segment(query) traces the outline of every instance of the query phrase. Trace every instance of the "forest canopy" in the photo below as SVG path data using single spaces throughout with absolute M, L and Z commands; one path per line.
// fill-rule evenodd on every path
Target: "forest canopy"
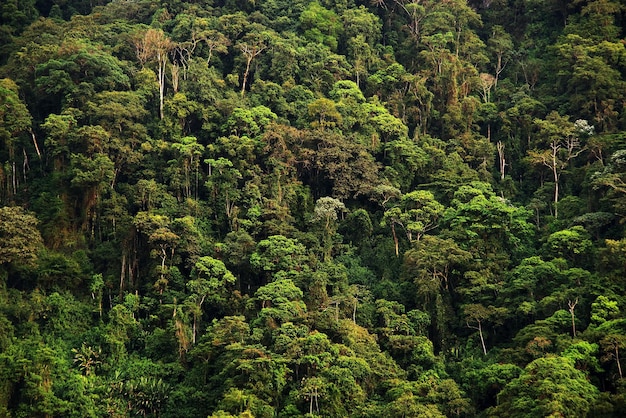
M 0 6 L 0 417 L 494 417 L 626 417 L 626 386 L 621 355 L 626 345 L 626 118 L 626 6 L 619 0 L 373 0 L 328 0 L 64 1 L 6 0 Z

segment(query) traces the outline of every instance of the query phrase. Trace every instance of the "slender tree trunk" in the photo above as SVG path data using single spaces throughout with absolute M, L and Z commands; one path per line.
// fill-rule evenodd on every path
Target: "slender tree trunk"
M 506 161 L 504 153 L 504 145 L 501 141 L 497 141 L 497 148 L 499 159 L 499 164 L 501 177 L 501 181 L 505 180 L 505 175 Z M 489 128 L 490 130 L 490 125 Z
M 194 316 L 192 331 L 192 343 L 195 344 L 196 342 L 196 332 L 197 320 L 197 316 L 195 313 Z
M 250 67 L 253 57 L 251 56 L 247 58 L 246 63 L 246 68 L 243 76 L 242 85 L 241 96 L 244 97 L 247 81 L 249 74 Z
M 482 326 L 481 321 L 478 321 L 478 329 L 482 347 L 484 355 L 487 355 L 487 352 L 483 334 L 482 330 Z
M 29 129 L 35 149 L 40 160 L 41 160 L 41 154 L 40 150 L 38 146 L 38 143 L 36 139 L 34 131 L 31 129 Z
M 556 180 L 555 181 L 554 203 L 554 211 L 555 219 L 559 218 L 558 217 L 558 209 L 559 193 L 559 189 L 558 176 L 555 176 Z
M 122 255 L 121 271 L 120 276 L 120 298 L 123 294 L 123 291 L 125 278 L 126 266 L 126 252 L 124 251 Z
M 569 311 L 571 315 L 572 329 L 572 335 L 574 339 L 576 336 L 575 315 L 575 308 L 578 302 L 578 297 L 573 303 L 570 299 L 570 301 L 568 301 L 568 305 Z
M 165 276 L 165 266 L 167 258 L 167 254 L 165 246 L 161 248 L 162 253 L 161 258 L 161 273 L 160 271 L 161 280 L 164 280 Z
M 166 65 L 167 57 L 166 53 L 161 53 L 157 56 L 158 64 L 158 73 L 159 91 L 160 119 L 164 119 L 164 101 L 165 79 L 165 69 Z
M 615 356 L 619 374 L 621 380 L 623 377 L 620 361 L 619 356 L 619 349 L 618 344 L 616 341 L 615 348 Z
M 394 241 L 395 247 L 395 251 L 396 257 L 399 257 L 399 245 L 398 240 L 395 229 L 395 224 L 392 220 L 391 225 L 392 233 Z
M 557 153 L 559 148 L 557 144 L 552 144 L 552 166 L 551 166 L 553 173 L 553 179 L 555 184 L 554 199 L 554 209 L 555 219 L 559 218 L 558 217 L 558 212 L 559 190 L 559 175 L 557 161 Z
M 476 320 L 478 326 L 471 326 L 468 321 L 466 323 L 468 328 L 477 330 L 479 332 L 479 336 L 481 341 L 481 345 L 484 355 L 487 355 L 486 345 L 485 343 L 483 334 L 482 329 L 482 321 L 478 320 Z

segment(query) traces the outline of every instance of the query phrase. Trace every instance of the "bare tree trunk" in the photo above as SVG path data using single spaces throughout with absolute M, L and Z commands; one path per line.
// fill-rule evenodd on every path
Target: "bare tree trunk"
M 481 344 L 484 355 L 487 355 L 486 345 L 485 343 L 483 334 L 482 329 L 482 322 L 479 320 L 477 320 L 478 326 L 473 326 L 469 325 L 469 322 L 466 322 L 468 328 L 477 330 L 479 332 L 479 336 L 481 341 Z
M 553 179 L 555 184 L 554 199 L 554 211 L 555 219 L 559 218 L 558 217 L 558 212 L 559 190 L 559 175 L 557 161 L 557 153 L 559 148 L 560 148 L 558 144 L 552 144 L 552 166 L 551 166 L 553 173 Z
M 574 311 L 576 306 L 578 302 L 578 297 L 573 303 L 570 299 L 570 301 L 568 301 L 568 305 L 569 311 L 571 315 L 572 329 L 572 333 L 574 339 L 576 336 L 575 317 L 575 313 Z
M 165 60 L 159 56 L 158 61 L 158 71 L 159 93 L 159 103 L 160 119 L 164 119 L 164 101 L 165 79 Z
M 31 128 L 29 131 L 31 135 L 35 149 L 39 158 L 40 160 L 41 158 L 41 154 L 35 135 L 34 131 Z
M 244 96 L 248 77 L 249 75 L 250 66 L 253 58 L 253 56 L 248 56 L 246 62 L 246 68 L 243 76 L 241 94 L 242 98 Z
M 123 293 L 126 269 L 126 253 L 123 249 L 121 268 L 120 279 L 120 298 L 122 297 Z
M 393 221 L 392 221 L 391 225 L 392 233 L 394 241 L 395 247 L 395 252 L 397 258 L 399 255 L 399 245 L 397 236 L 395 230 L 395 225 Z
M 504 148 L 505 148 L 504 144 L 500 141 L 498 141 L 497 144 L 497 148 L 499 159 L 499 163 L 501 178 L 502 182 L 505 178 L 505 169 L 507 164 L 506 163 L 504 152 Z
M 480 321 L 478 323 L 478 329 L 482 347 L 484 355 L 487 355 L 487 352 L 483 334 L 482 329 L 482 325 Z
M 193 326 L 192 333 L 192 343 L 195 344 L 196 342 L 196 331 L 197 319 L 197 315 L 194 314 Z
M 620 378 L 621 380 L 623 377 L 620 361 L 619 356 L 619 349 L 618 344 L 616 341 L 615 348 L 615 353 L 616 361 Z

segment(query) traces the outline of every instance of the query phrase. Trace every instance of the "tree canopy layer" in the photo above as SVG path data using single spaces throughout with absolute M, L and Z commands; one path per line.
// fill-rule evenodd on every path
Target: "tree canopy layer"
M 369 417 L 626 416 L 626 387 L 622 358 L 626 349 L 626 117 L 626 7 L 618 0 L 448 0 L 147 1 L 71 0 L 52 2 L 7 0 L 0 7 L 0 417 Z

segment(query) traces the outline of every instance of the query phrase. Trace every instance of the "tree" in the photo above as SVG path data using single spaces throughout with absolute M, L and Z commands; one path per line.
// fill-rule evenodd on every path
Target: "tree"
M 535 122 L 539 130 L 539 135 L 541 135 L 541 142 L 547 144 L 548 149 L 540 150 L 528 150 L 528 158 L 531 164 L 536 165 L 542 165 L 550 169 L 554 184 L 554 199 L 553 201 L 554 217 L 558 219 L 558 205 L 560 193 L 559 184 L 563 172 L 568 166 L 570 161 L 582 153 L 586 149 L 581 145 L 579 133 L 577 132 L 575 124 L 569 121 L 569 117 L 563 117 L 553 111 L 548 116 L 545 120 L 536 119 Z
M 338 212 L 343 214 L 346 210 L 345 205 L 340 201 L 331 197 L 321 197 L 316 202 L 313 216 L 311 219 L 312 222 L 321 222 L 324 226 L 324 257 L 325 261 L 329 261 L 332 248 L 332 239 L 337 227 L 336 222 L 338 218 Z
M 268 125 L 277 119 L 277 115 L 267 107 L 262 105 L 261 105 L 250 108 L 235 108 L 227 120 L 225 126 L 226 133 L 241 136 L 247 136 L 251 138 L 255 138 L 260 136 Z
M 18 170 L 16 164 L 16 150 L 21 135 L 27 133 L 31 133 L 33 144 L 38 155 L 41 159 L 41 153 L 34 133 L 31 128 L 32 118 L 27 108 L 18 95 L 18 87 L 10 78 L 0 79 L 0 142 L 8 152 L 8 162 L 11 171 L 3 173 L 7 183 L 0 190 L 4 189 L 9 197 L 16 194 L 19 180 Z M 26 151 L 23 149 L 25 157 L 24 165 L 26 168 L 27 160 Z M 24 182 L 26 173 L 24 172 Z
M 621 214 L 626 213 L 626 205 L 623 201 L 623 198 L 626 193 L 626 152 L 623 150 L 617 150 L 611 155 L 607 164 L 593 174 L 591 179 L 594 189 L 599 190 L 607 190 L 607 197 L 615 201 L 614 208 Z
M 329 99 L 321 98 L 311 102 L 308 106 L 308 114 L 312 120 L 311 125 L 313 128 L 317 128 L 323 130 L 327 128 L 333 128 L 342 123 L 343 121 L 342 115 L 338 111 L 335 102 Z
M 37 255 L 43 243 L 43 241 L 37 226 L 38 222 L 36 217 L 31 213 L 26 212 L 23 208 L 18 206 L 12 207 L 5 206 L 0 208 L 0 264 L 18 263 L 31 264 L 37 259 Z
M 88 117 L 107 132 L 108 138 L 102 134 L 82 137 L 85 144 L 80 145 L 96 148 L 93 150 L 106 154 L 110 160 L 114 162 L 115 166 L 114 176 L 110 184 L 112 190 L 114 188 L 120 175 L 133 173 L 146 154 L 141 148 L 142 144 L 148 140 L 147 129 L 143 122 L 148 114 L 146 109 L 148 102 L 145 96 L 140 92 L 130 91 L 106 91 L 93 96 L 86 106 Z M 147 70 L 142 73 L 146 76 L 154 76 L 151 70 Z M 71 112 L 67 112 L 68 116 L 77 116 Z M 67 123 L 72 123 L 70 118 Z
M 186 198 L 198 197 L 199 168 L 200 164 L 200 157 L 204 150 L 204 146 L 198 143 L 196 138 L 192 136 L 187 136 L 180 139 L 180 141 L 172 144 L 172 148 L 178 153 L 179 160 L 179 164 L 181 164 L 184 175 L 183 194 Z M 194 178 L 192 182 L 191 175 L 193 171 Z
M 245 62 L 245 69 L 242 76 L 241 87 L 241 97 L 244 97 L 250 74 L 251 66 L 253 60 L 269 47 L 273 35 L 271 31 L 259 24 L 252 24 L 249 28 L 249 33 L 240 40 L 235 45 L 243 54 Z
M 160 259 L 160 266 L 157 270 L 159 274 L 159 278 L 155 284 L 155 287 L 161 296 L 168 284 L 167 276 L 168 272 L 166 265 L 167 258 L 173 258 L 175 250 L 181 237 L 172 231 L 169 218 L 165 216 L 148 212 L 138 212 L 133 222 L 136 228 L 147 237 L 148 242 L 152 248 L 149 255 Z M 123 284 L 119 288 L 122 293 Z
M 555 258 L 564 258 L 575 266 L 586 267 L 593 250 L 593 245 L 588 232 L 581 226 L 578 225 L 571 228 L 555 232 L 549 235 L 544 247 L 547 253 Z
M 332 10 L 327 9 L 315 1 L 309 4 L 306 10 L 302 12 L 299 18 L 300 25 L 304 32 L 304 37 L 311 42 L 323 44 L 327 46 L 333 51 L 337 51 L 338 41 L 338 36 L 343 28 L 340 20 L 336 13 Z
M 560 67 L 557 74 L 561 90 L 569 103 L 569 111 L 578 118 L 592 120 L 598 127 L 599 131 L 610 132 L 616 130 L 618 113 L 616 106 L 616 100 L 619 95 L 619 91 L 624 88 L 624 79 L 615 65 L 616 60 L 621 60 L 626 54 L 626 50 L 623 44 L 616 42 L 617 38 L 601 39 L 593 40 L 594 36 L 587 31 L 583 33 L 568 33 L 556 44 L 555 49 L 562 59 L 558 61 L 564 65 Z M 576 25 L 572 24 L 569 30 L 576 30 Z M 604 25 L 598 25 L 592 30 L 596 30 Z M 615 11 L 620 7 L 614 4 Z M 597 5 L 601 2 L 591 2 Z
M 516 256 L 523 255 L 528 251 L 529 241 L 532 237 L 532 230 L 527 221 L 528 213 L 525 209 L 516 206 L 502 198 L 495 195 L 490 185 L 482 182 L 472 182 L 471 185 L 460 186 L 455 193 L 450 207 L 445 211 L 442 222 L 442 228 L 447 227 L 444 238 L 452 238 L 466 251 L 472 250 L 475 256 L 479 253 L 484 255 L 480 267 L 485 269 L 487 257 L 496 263 L 508 263 L 508 258 L 512 255 Z M 502 245 L 503 241 L 508 244 Z
M 343 23 L 343 34 L 347 41 L 345 41 L 349 60 L 354 63 L 355 81 L 358 87 L 361 83 L 361 79 L 365 79 L 371 67 L 378 61 L 377 52 L 375 48 L 380 40 L 380 35 L 382 26 L 378 17 L 367 10 L 363 5 L 358 8 L 349 8 L 345 10 L 341 16 Z
M 614 360 L 618 371 L 619 378 L 623 380 L 623 375 L 620 356 L 620 349 L 624 349 L 626 346 L 626 336 L 620 333 L 610 333 L 602 338 L 599 343 L 601 347 L 604 354 L 602 357 L 602 361 L 607 361 Z
M 378 182 L 378 175 L 379 165 L 363 145 L 351 140 L 336 132 L 316 130 L 308 132 L 305 138 L 307 142 L 302 156 L 310 159 L 306 167 L 310 182 L 317 186 L 326 195 L 339 199 L 353 198 L 367 194 Z
M 406 194 L 401 197 L 398 205 L 386 211 L 383 218 L 383 223 L 391 224 L 395 245 L 396 243 L 396 255 L 398 255 L 398 241 L 395 235 L 395 225 L 397 224 L 403 228 L 410 243 L 418 242 L 426 232 L 433 230 L 437 227 L 439 218 L 443 215 L 444 207 L 434 197 L 433 192 L 418 190 Z
M 204 161 L 209 165 L 209 172 L 205 184 L 214 200 L 214 204 L 219 213 L 223 213 L 228 221 L 231 230 L 235 230 L 237 211 L 237 204 L 241 194 L 239 183 L 242 178 L 242 173 L 235 168 L 231 160 L 221 157 L 217 159 L 208 159 Z
M 257 323 L 270 329 L 273 329 L 287 322 L 292 322 L 301 320 L 304 316 L 306 312 L 306 306 L 302 300 L 303 294 L 302 290 L 297 287 L 291 279 L 279 279 L 261 287 L 255 292 L 254 297 L 250 302 L 260 302 L 260 309 L 258 315 Z
M 589 382 L 585 373 L 576 369 L 574 360 L 568 357 L 556 356 L 538 358 L 525 367 L 520 376 L 508 383 L 498 395 L 498 406 L 493 410 L 496 415 L 537 417 L 556 416 L 586 416 L 590 411 L 598 395 L 598 389 Z
M 166 67 L 169 62 L 169 53 L 175 46 L 174 42 L 169 39 L 161 29 L 156 29 L 150 28 L 137 38 L 134 43 L 137 58 L 142 66 L 151 61 L 155 61 L 157 66 L 157 79 L 159 87 L 159 104 L 160 118 L 164 119 L 164 99 L 166 75 Z
M 508 310 L 503 307 L 498 307 L 490 306 L 486 307 L 481 304 L 468 304 L 463 306 L 464 311 L 468 328 L 476 329 L 479 333 L 483 354 L 487 356 L 487 350 L 483 334 L 483 324 L 488 321 L 492 321 L 495 325 L 501 325 Z
M 207 300 L 212 304 L 214 308 L 220 308 L 226 305 L 226 300 L 228 296 L 228 286 L 232 285 L 236 282 L 236 278 L 226 267 L 223 262 L 212 257 L 208 256 L 202 256 L 195 264 L 192 274 L 195 278 L 187 282 L 187 286 L 192 293 L 193 298 L 197 307 L 197 311 L 194 311 L 194 319 L 192 335 L 192 341 L 195 345 L 197 330 L 198 320 L 202 313 L 202 305 Z
M 434 330 L 432 340 L 437 344 L 444 346 L 450 335 L 450 330 L 453 292 L 457 288 L 459 279 L 458 272 L 472 259 L 472 252 L 464 250 L 451 239 L 446 239 L 436 236 L 425 235 L 423 239 L 413 245 L 404 255 L 402 268 L 402 276 L 416 285 L 416 301 L 422 310 L 431 314 L 431 325 Z
M 507 33 L 504 27 L 499 25 L 493 25 L 491 36 L 488 41 L 488 48 L 492 54 L 496 56 L 494 71 L 494 88 L 496 88 L 501 74 L 506 67 L 513 51 L 513 41 L 511 35 Z
M 280 235 L 275 235 L 260 241 L 257 245 L 256 250 L 250 255 L 250 262 L 252 267 L 269 275 L 270 280 L 279 272 L 288 273 L 302 269 L 305 261 L 306 247 L 297 240 Z

